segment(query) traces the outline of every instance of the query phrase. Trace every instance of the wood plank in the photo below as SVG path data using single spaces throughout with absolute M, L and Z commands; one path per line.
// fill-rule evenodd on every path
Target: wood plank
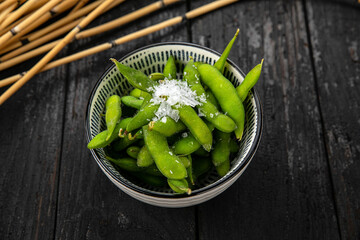
M 168 30 L 164 30 L 160 32 L 88 58 L 70 64 L 70 81 L 67 91 L 64 141 L 64 145 L 62 153 L 58 213 L 56 225 L 56 239 L 63 239 L 163 239 L 195 239 L 195 223 L 194 208 L 176 209 L 169 209 L 154 207 L 138 201 L 128 196 L 110 182 L 97 165 L 86 146 L 86 136 L 84 126 L 84 116 L 88 98 L 93 86 L 101 75 L 111 64 L 108 59 L 112 57 L 119 58 L 140 47 L 161 41 L 180 40 L 187 39 L 186 26 L 182 25 Z M 144 19 L 112 32 L 103 38 L 95 38 L 72 45 L 72 49 L 79 49 L 89 45 L 94 45 L 104 40 L 108 41 L 177 15 L 185 11 L 185 3 L 154 14 Z M 143 4 L 148 4 L 149 1 L 137 1 L 136 5 L 131 1 L 126 1 L 119 9 L 112 12 L 112 17 L 121 15 L 138 8 Z M 99 18 L 101 22 L 106 20 Z
M 0 213 L 0 239 L 52 239 L 54 232 L 55 211 L 57 198 L 58 167 L 60 159 L 65 95 L 65 89 L 66 67 L 62 67 L 36 76 L 0 107 L 0 182 Z M 28 68 L 30 63 L 10 69 L 5 73 L 0 74 L 1 79 L 7 74 L 23 71 Z M 0 89 L 2 93 L 6 89 Z
M 360 20 L 359 5 L 356 1 L 327 1 L 325 5 L 318 2 L 306 1 L 306 7 L 309 24 L 313 60 L 316 76 L 319 99 L 324 126 L 324 133 L 333 182 L 342 239 L 360 239 L 360 179 L 359 175 L 360 169 L 360 99 L 359 95 L 360 89 L 360 31 L 359 24 Z
M 199 239 L 339 239 L 339 234 L 331 184 L 322 135 L 321 123 L 314 85 L 314 77 L 312 73 L 302 3 L 298 1 L 239 1 L 238 3 L 195 20 L 191 22 L 193 37 L 193 42 L 201 44 L 221 52 L 233 35 L 239 26 L 240 35 L 230 56 L 246 73 L 264 57 L 265 61 L 262 76 L 256 88 L 260 96 L 263 108 L 264 120 L 264 128 L 260 147 L 248 169 L 232 187 L 216 198 L 198 207 Z M 194 1 L 191 7 L 195 7 L 204 1 Z

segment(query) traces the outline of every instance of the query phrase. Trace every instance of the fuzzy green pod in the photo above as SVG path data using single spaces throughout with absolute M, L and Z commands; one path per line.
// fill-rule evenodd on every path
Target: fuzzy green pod
M 148 124 L 149 126 L 149 130 L 153 130 L 158 132 L 162 134 L 167 137 L 169 137 L 173 135 L 186 129 L 186 126 L 180 121 L 176 121 L 169 117 L 165 117 L 161 119 L 156 121 L 152 121 Z
M 228 44 L 227 46 L 223 52 L 221 56 L 216 62 L 214 65 L 214 67 L 216 67 L 222 74 L 224 71 L 225 63 L 226 63 L 228 56 L 237 37 L 239 33 L 239 29 L 238 28 L 234 36 Z
M 128 124 L 126 130 L 128 132 L 130 132 L 143 126 L 150 122 L 153 117 L 155 117 L 155 113 L 159 107 L 159 105 L 156 105 L 152 103 L 148 103 L 148 104 L 139 110 L 139 111 Z
M 245 110 L 241 100 L 235 88 L 231 82 L 223 76 L 220 71 L 213 66 L 207 64 L 203 64 L 198 67 L 201 77 L 202 82 L 208 86 L 211 90 L 218 101 L 223 111 L 229 115 L 234 121 L 236 123 L 237 127 L 234 132 L 235 132 L 236 138 L 240 140 L 242 137 L 244 129 L 245 117 Z
M 153 158 L 150 153 L 147 147 L 144 145 L 140 150 L 138 155 L 137 156 L 137 165 L 140 167 L 147 167 L 153 164 L 154 162 Z
M 183 179 L 187 177 L 187 173 L 186 169 L 179 158 L 175 154 L 170 151 L 166 138 L 166 137 L 155 131 L 149 131 L 147 126 L 144 126 L 143 128 L 145 143 L 154 160 L 156 165 L 162 174 L 169 179 Z
M 137 98 L 132 96 L 123 96 L 121 99 L 122 103 L 127 106 L 130 107 L 137 109 L 140 109 L 142 105 L 144 100 L 142 99 Z
M 216 166 L 216 170 L 219 176 L 222 177 L 226 175 L 230 170 L 230 161 L 229 159 L 227 160 L 220 165 L 218 166 Z
M 168 59 L 164 68 L 163 75 L 164 73 L 165 78 L 170 79 L 176 79 L 177 77 L 176 72 L 177 74 L 177 71 L 174 57 L 172 56 L 171 55 Z
M 216 141 L 214 148 L 211 154 L 212 156 L 212 161 L 215 166 L 219 166 L 220 165 L 224 162 L 229 159 L 230 153 L 230 133 L 225 133 L 220 131 L 216 131 L 215 133 L 215 137 Z
M 184 179 L 178 180 L 172 179 L 168 179 L 168 184 L 171 188 L 173 190 L 177 193 L 184 194 L 182 193 L 187 193 L 189 195 L 191 194 L 191 190 L 188 185 L 188 182 Z
M 136 146 L 131 146 L 127 148 L 126 151 L 129 156 L 135 159 L 136 159 L 140 151 L 140 147 Z
M 108 134 L 106 140 L 109 140 L 115 128 L 121 117 L 122 112 L 121 111 L 121 98 L 117 95 L 112 95 L 106 100 L 105 107 L 106 107 L 105 120 L 108 132 Z
M 236 88 L 236 90 L 242 102 L 244 102 L 250 90 L 257 82 L 261 74 L 262 67 L 264 59 L 262 59 L 260 64 L 257 65 L 251 70 L 249 72 L 245 77 L 245 78 L 241 84 Z

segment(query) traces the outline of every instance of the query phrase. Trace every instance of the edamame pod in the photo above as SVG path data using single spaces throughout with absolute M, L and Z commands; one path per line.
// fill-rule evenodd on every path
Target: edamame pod
M 140 109 L 144 100 L 143 99 L 139 99 L 135 97 L 131 96 L 123 96 L 121 99 L 123 104 L 129 107 L 135 108 L 136 109 Z
M 188 155 L 189 165 L 187 168 L 188 176 L 189 179 L 192 185 L 196 184 L 195 183 L 193 173 L 192 163 L 192 159 L 191 155 Z
M 126 151 L 129 156 L 135 159 L 136 159 L 140 151 L 140 148 L 136 146 L 130 146 L 132 147 L 128 147 Z
M 153 73 L 149 75 L 149 78 L 154 81 L 163 80 L 165 77 L 166 76 L 162 73 Z
M 217 108 L 209 101 L 204 101 L 201 105 L 197 107 L 202 114 L 204 114 L 205 118 L 210 122 L 214 124 L 216 128 L 222 131 L 227 132 L 231 132 L 235 130 L 236 126 L 235 122 L 229 117 L 219 112 Z M 193 60 L 190 60 L 186 65 L 184 69 L 184 79 L 189 85 L 192 91 L 193 91 L 200 97 L 206 98 L 206 93 L 200 82 L 200 75 L 198 71 L 194 65 Z
M 173 147 L 174 153 L 178 155 L 186 155 L 190 154 L 194 152 L 201 147 L 201 145 L 190 132 L 187 136 L 182 138 L 175 143 Z
M 257 82 L 260 76 L 264 59 L 262 59 L 260 64 L 256 65 L 245 77 L 245 78 L 241 84 L 236 88 L 236 90 L 242 102 L 244 102 L 250 90 Z
M 112 134 L 108 140 L 107 139 L 108 134 L 108 130 L 105 130 L 96 135 L 87 145 L 88 149 L 92 149 L 103 148 L 108 145 L 116 139 L 118 138 L 118 133 L 122 125 L 121 126 L 121 122 L 117 124 Z
M 167 183 L 166 178 L 160 176 L 156 176 L 148 174 L 142 173 L 135 173 L 135 172 L 131 174 L 133 175 L 142 181 L 150 185 L 157 187 L 163 187 L 167 185 Z
M 134 134 L 134 136 L 132 136 L 129 138 L 130 133 L 127 135 L 123 135 L 123 136 L 119 141 L 115 142 L 114 143 L 112 146 L 113 150 L 117 151 L 121 151 L 125 149 L 129 146 L 138 141 L 138 140 L 143 138 L 142 128 L 139 131 Z
M 210 170 L 212 166 L 212 164 L 209 158 L 197 158 L 192 161 L 193 175 L 194 181 L 196 181 L 196 179 Z
M 236 138 L 240 140 L 242 136 L 244 130 L 245 116 L 245 112 L 244 107 L 240 98 L 238 95 L 236 90 L 232 83 L 221 74 L 215 67 L 208 64 L 203 64 L 198 67 L 201 76 L 201 80 L 209 87 L 215 96 L 219 103 L 223 111 L 227 113 L 234 121 L 236 123 L 237 127 L 235 131 Z
M 184 179 L 178 180 L 172 179 L 168 179 L 168 184 L 171 188 L 173 190 L 177 193 L 183 194 L 181 193 L 187 193 L 189 195 L 191 194 L 191 190 L 188 185 L 188 182 Z
M 106 140 L 109 140 L 117 124 L 121 117 L 121 98 L 117 95 L 112 95 L 106 100 L 105 107 L 106 107 L 105 120 L 108 132 L 108 134 Z
M 209 152 L 211 150 L 212 142 L 212 136 L 211 132 L 208 127 L 205 123 L 197 114 L 194 109 L 189 106 L 184 105 L 177 108 L 179 112 L 180 119 L 188 128 L 197 141 L 202 145 L 205 150 Z
M 159 105 L 156 105 L 152 103 L 149 103 L 141 109 L 139 111 L 128 124 L 126 130 L 128 132 L 130 132 L 143 126 L 149 122 L 150 122 L 153 117 L 155 117 L 155 113 L 159 107 Z
M 230 42 L 229 42 L 227 46 L 223 52 L 221 56 L 216 62 L 214 65 L 214 67 L 216 67 L 222 74 L 224 71 L 224 67 L 229 54 L 234 43 L 239 33 L 239 29 L 238 28 L 234 36 Z
M 190 161 L 188 157 L 183 156 L 179 156 L 179 157 L 183 164 L 185 168 L 188 168 L 190 165 Z
M 167 137 L 169 137 L 176 133 L 180 132 L 186 129 L 186 126 L 180 121 L 176 121 L 169 117 L 165 117 L 161 119 L 156 121 L 152 121 L 148 124 L 149 126 L 149 130 L 154 130 L 162 134 Z
M 166 138 L 166 137 L 155 131 L 149 131 L 147 126 L 144 126 L 143 129 L 145 143 L 154 160 L 156 165 L 162 174 L 166 177 L 170 179 L 183 179 L 187 177 L 187 173 L 186 169 L 179 158 L 175 154 L 170 151 Z
M 164 69 L 163 73 L 165 77 L 166 78 L 170 80 L 171 79 L 176 79 L 177 77 L 176 75 L 177 71 L 174 57 L 172 56 L 170 56 L 167 61 L 165 66 Z
M 153 158 L 150 153 L 147 147 L 145 146 L 143 146 L 140 150 L 138 155 L 137 156 L 137 165 L 140 167 L 147 167 L 153 164 L 154 162 Z
M 230 152 L 230 133 L 225 133 L 220 131 L 216 131 L 215 134 L 215 139 L 217 139 L 213 150 L 211 156 L 212 154 L 212 161 L 215 166 L 219 166 L 220 165 L 227 160 L 229 160 Z
M 224 176 L 229 172 L 230 168 L 230 160 L 228 159 L 220 165 L 215 167 L 217 168 L 216 169 L 219 176 L 222 177 Z
M 106 158 L 120 168 L 130 172 L 142 172 L 155 176 L 163 176 L 160 171 L 159 171 L 155 165 L 150 166 L 145 168 L 138 167 L 135 159 L 131 158 L 123 158 L 115 159 L 108 156 L 106 156 Z
M 129 95 L 137 98 L 144 99 L 149 96 L 151 97 L 151 93 L 150 95 L 149 93 L 136 88 L 134 88 L 129 94 Z
M 211 102 L 218 110 L 220 107 L 220 106 L 212 92 L 208 89 L 206 91 L 206 97 L 207 101 Z
M 235 153 L 239 151 L 239 146 L 235 140 L 231 139 L 230 142 L 229 146 L 230 150 L 231 153 Z
M 149 77 L 142 72 L 138 70 L 132 68 L 120 63 L 116 59 L 110 58 L 110 60 L 114 62 L 117 67 L 117 68 L 121 74 L 125 77 L 132 86 L 139 89 L 144 91 L 146 92 L 150 91 L 148 89 L 153 87 L 156 82 L 152 81 Z

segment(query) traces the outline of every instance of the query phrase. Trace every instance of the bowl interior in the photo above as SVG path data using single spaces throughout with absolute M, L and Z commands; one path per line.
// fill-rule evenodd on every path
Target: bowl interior
M 182 78 L 182 73 L 186 63 L 190 60 L 190 56 L 194 57 L 194 61 L 199 61 L 214 64 L 221 54 L 204 47 L 192 44 L 184 43 L 162 43 L 145 47 L 137 50 L 129 54 L 120 60 L 120 62 L 133 68 L 140 70 L 148 75 L 154 72 L 162 72 L 167 60 L 170 55 L 174 56 L 176 60 L 179 80 Z M 260 103 L 256 92 L 252 91 L 244 103 L 246 114 L 246 122 L 243 137 L 240 143 L 240 148 L 235 158 L 231 160 L 231 169 L 224 177 L 220 178 L 217 174 L 215 169 L 200 179 L 199 187 L 192 192 L 192 195 L 205 191 L 220 184 L 230 178 L 244 166 L 246 162 L 250 161 L 257 147 L 260 138 L 261 122 L 261 114 Z M 104 113 L 106 99 L 110 96 L 114 94 L 121 96 L 127 95 L 133 88 L 127 81 L 118 71 L 114 64 L 101 77 L 95 86 L 90 96 L 87 112 L 86 123 L 86 127 L 89 141 L 100 132 L 106 129 L 104 118 L 100 116 Z M 113 179 L 110 180 L 118 182 L 136 191 L 157 196 L 167 196 L 171 197 L 176 196 L 170 188 L 161 188 L 148 185 L 133 179 L 124 172 L 114 167 L 105 157 L 105 153 L 103 149 L 95 149 L 91 151 L 99 166 Z M 225 67 L 224 76 L 237 86 L 243 81 L 244 75 L 238 67 L 229 60 Z

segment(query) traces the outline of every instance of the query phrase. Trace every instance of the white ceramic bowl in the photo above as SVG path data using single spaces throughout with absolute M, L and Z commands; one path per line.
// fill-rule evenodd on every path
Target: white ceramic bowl
M 182 195 L 174 193 L 170 188 L 157 188 L 134 181 L 130 181 L 107 160 L 103 149 L 97 149 L 91 150 L 92 155 L 101 169 L 112 182 L 123 191 L 133 197 L 139 200 L 152 205 L 164 207 L 185 207 L 195 205 L 206 201 L 218 195 L 234 183 L 246 169 L 254 155 L 260 142 L 262 127 L 262 111 L 260 101 L 256 92 L 253 88 L 250 95 L 244 103 L 246 114 L 246 122 L 243 137 L 240 143 L 240 148 L 235 158 L 231 160 L 231 169 L 224 177 L 220 178 L 217 174 L 215 169 L 204 177 L 199 184 L 199 188 L 192 191 L 191 195 Z M 197 61 L 205 62 L 213 65 L 220 55 L 219 53 L 205 47 L 189 43 L 171 42 L 150 45 L 139 49 L 127 55 L 118 61 L 124 64 L 142 71 L 148 75 L 153 72 L 162 72 L 167 59 L 170 55 L 174 56 L 179 64 L 177 67 L 179 73 L 183 71 L 185 64 L 189 61 L 191 56 Z M 122 75 L 118 71 L 115 65 L 108 69 L 102 75 L 92 90 L 87 107 L 86 124 L 86 129 L 89 141 L 100 132 L 105 129 L 105 124 L 104 119 L 100 117 L 104 110 L 105 102 L 108 97 L 114 94 L 122 96 L 128 94 L 132 87 Z M 229 60 L 225 67 L 224 75 L 236 86 L 240 84 L 244 77 L 243 72 L 232 62 Z

